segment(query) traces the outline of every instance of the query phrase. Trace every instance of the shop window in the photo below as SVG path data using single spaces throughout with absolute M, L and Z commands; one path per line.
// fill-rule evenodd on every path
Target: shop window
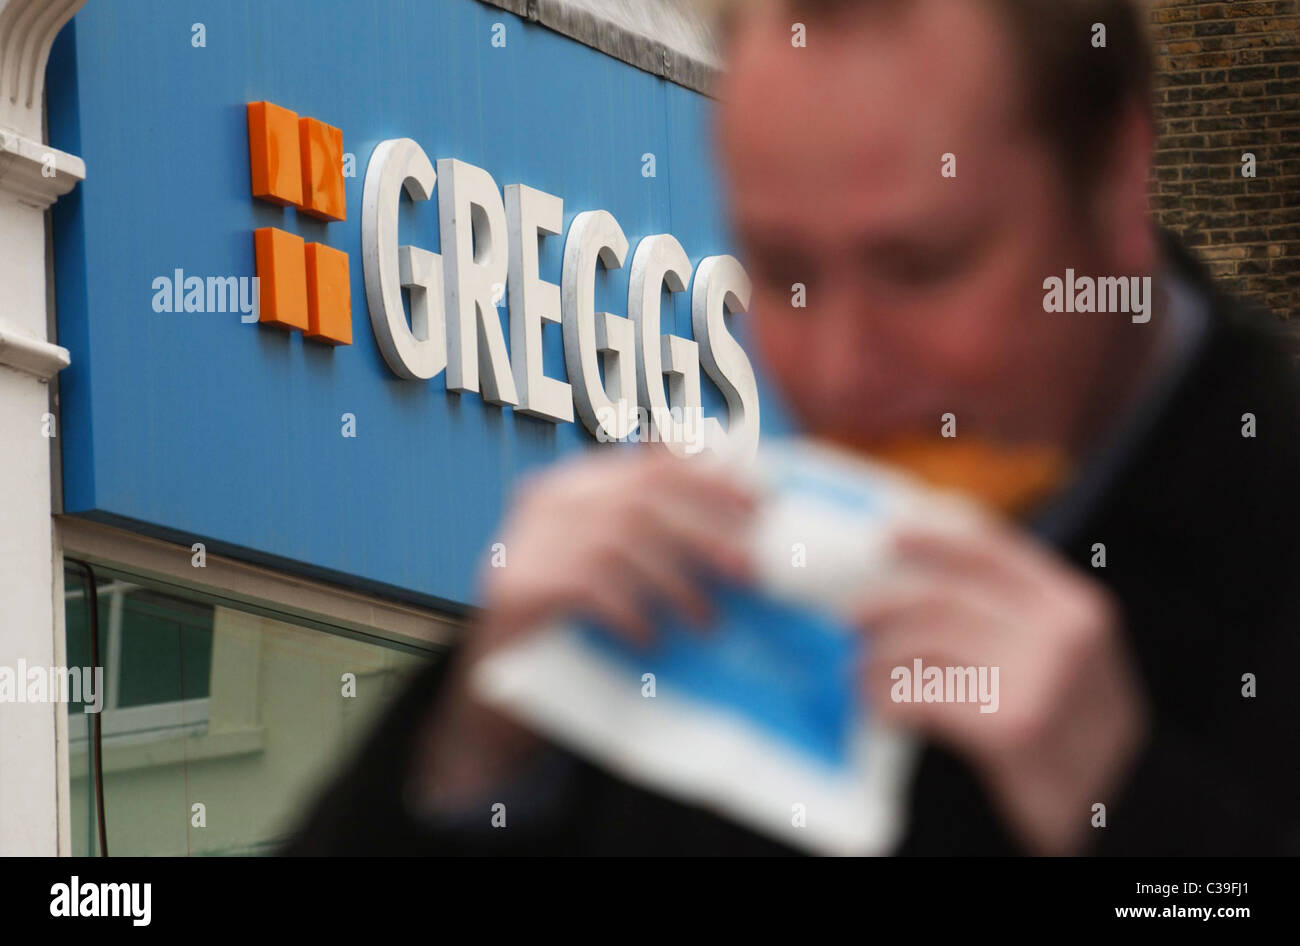
M 106 835 L 110 855 L 267 854 L 283 841 L 322 786 L 363 737 L 376 716 L 403 688 L 409 676 L 437 655 L 431 649 L 394 642 L 183 589 L 95 565 L 100 662 L 103 667 L 102 772 Z M 73 854 L 98 854 L 92 717 L 76 704 L 68 706 L 69 753 Z M 70 667 L 91 667 L 88 579 L 85 569 L 70 560 L 65 569 L 66 660 Z

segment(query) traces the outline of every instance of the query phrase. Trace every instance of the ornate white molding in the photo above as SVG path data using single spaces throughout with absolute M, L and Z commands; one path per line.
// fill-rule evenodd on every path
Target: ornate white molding
M 46 67 L 51 47 L 59 31 L 84 4 L 86 0 L 0 0 L 0 193 L 9 194 L 24 204 L 44 209 L 85 177 L 85 167 L 81 159 L 44 145 L 43 106 Z
M 85 177 L 85 164 L 79 157 L 54 149 L 35 140 L 0 129 L 0 192 L 10 194 L 22 203 L 42 209 L 48 207 L 60 196 L 68 192 Z
M 6 366 L 33 376 L 42 381 L 47 381 L 71 362 L 67 349 L 19 331 L 0 322 L 0 366 Z
M 42 140 L 42 108 L 46 66 L 51 47 L 59 31 L 83 5 L 86 0 L 0 0 L 0 125 L 14 129 L 24 136 L 38 141 Z

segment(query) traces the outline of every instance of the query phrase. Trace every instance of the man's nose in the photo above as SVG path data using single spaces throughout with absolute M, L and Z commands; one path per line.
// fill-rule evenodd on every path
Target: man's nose
M 811 360 L 805 369 L 815 377 L 808 379 L 814 384 L 824 400 L 829 401 L 860 397 L 865 379 L 878 376 L 878 359 L 880 354 L 877 340 L 873 339 L 869 321 L 869 303 L 860 288 L 847 281 L 823 288 L 822 297 L 815 302 L 817 310 L 809 320 L 809 330 L 812 334 L 810 349 Z

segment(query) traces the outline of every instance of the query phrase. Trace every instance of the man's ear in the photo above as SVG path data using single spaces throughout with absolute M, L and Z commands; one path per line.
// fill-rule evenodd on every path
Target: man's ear
M 1134 102 L 1126 106 L 1117 123 L 1107 158 L 1106 170 L 1097 181 L 1093 205 L 1097 231 L 1116 275 L 1143 275 L 1152 273 L 1157 263 L 1158 250 L 1155 230 L 1151 222 L 1148 192 L 1154 144 L 1154 133 L 1150 111 L 1141 104 Z

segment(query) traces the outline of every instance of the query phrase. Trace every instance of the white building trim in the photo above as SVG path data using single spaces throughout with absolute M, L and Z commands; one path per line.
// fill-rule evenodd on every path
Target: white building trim
M 463 634 L 464 621 L 439 613 L 204 551 L 204 567 L 195 567 L 193 549 L 74 516 L 57 516 L 55 521 L 60 547 L 66 557 L 130 573 L 141 578 L 176 588 L 178 593 L 191 592 L 217 597 L 234 604 L 270 612 L 286 620 L 319 623 L 372 637 L 434 650 L 451 646 Z
M 68 364 L 68 353 L 49 340 L 47 301 L 47 208 L 85 176 L 81 159 L 48 147 L 44 133 L 45 66 L 54 37 L 86 0 L 0 0 L 0 248 L 0 407 L 0 430 L 5 431 L 4 459 L 0 471 L 0 666 L 57 666 L 62 659 L 60 582 L 51 516 L 51 454 L 58 431 L 50 423 L 49 379 Z M 0 708 L 0 855 L 51 855 L 68 849 L 66 816 L 61 831 L 59 798 L 67 781 L 63 751 L 67 725 L 59 703 L 14 703 Z
M 703 14 L 699 0 L 479 0 L 485 4 L 507 10 L 645 71 L 707 95 L 719 70 L 715 39 L 709 18 Z

